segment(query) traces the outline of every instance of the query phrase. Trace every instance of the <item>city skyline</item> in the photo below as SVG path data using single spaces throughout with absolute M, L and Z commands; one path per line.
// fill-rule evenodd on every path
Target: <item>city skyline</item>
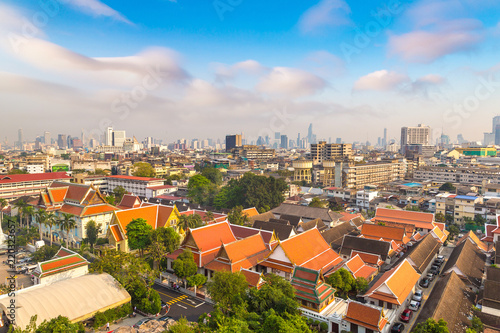
M 308 123 L 315 123 L 317 138 L 341 137 L 346 141 L 376 141 L 387 127 L 387 140 L 397 138 L 401 127 L 424 123 L 440 134 L 442 130 L 453 139 L 459 134 L 470 140 L 481 140 L 484 132 L 489 131 L 489 120 L 498 113 L 495 106 L 500 100 L 497 79 L 498 61 L 494 56 L 500 32 L 498 21 L 489 14 L 500 6 L 497 2 L 488 0 L 477 4 L 471 0 L 426 1 L 374 2 L 367 5 L 360 1 L 325 0 L 293 3 L 278 1 L 274 3 L 214 1 L 191 7 L 182 1 L 155 1 L 142 5 L 114 1 L 82 0 L 54 1 L 39 3 L 7 1 L 0 6 L 0 30 L 9 37 L 0 43 L 2 124 L 0 128 L 4 136 L 15 138 L 22 127 L 25 139 L 34 139 L 34 133 L 80 133 L 82 128 L 91 136 L 103 132 L 107 126 L 123 129 L 139 138 L 150 136 L 168 141 L 184 137 L 224 137 L 225 133 L 241 132 L 256 139 L 264 133 L 282 132 L 293 138 L 298 133 L 305 136 Z

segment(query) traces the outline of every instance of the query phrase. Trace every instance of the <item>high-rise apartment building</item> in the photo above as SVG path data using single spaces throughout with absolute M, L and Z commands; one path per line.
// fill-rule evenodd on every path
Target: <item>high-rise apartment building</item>
M 284 149 L 288 149 L 288 139 L 287 135 L 281 135 L 281 141 L 280 148 Z
M 352 144 L 329 144 L 324 141 L 320 141 L 319 143 L 315 144 L 311 144 L 311 158 L 314 164 L 319 164 L 324 161 L 340 159 L 348 159 L 352 154 Z
M 46 131 L 44 133 L 44 144 L 46 145 L 50 145 L 51 143 L 51 137 L 50 132 Z
M 67 144 L 67 136 L 63 134 L 58 134 L 58 142 L 57 142 L 59 149 L 66 149 L 68 145 Z
M 235 135 L 227 135 L 226 138 L 226 152 L 231 152 L 232 149 L 242 146 L 242 136 L 237 134 Z
M 425 146 L 430 145 L 431 139 L 431 131 L 430 127 L 420 124 L 416 127 L 401 127 L 401 148 L 403 155 L 406 151 L 408 145 L 420 145 Z

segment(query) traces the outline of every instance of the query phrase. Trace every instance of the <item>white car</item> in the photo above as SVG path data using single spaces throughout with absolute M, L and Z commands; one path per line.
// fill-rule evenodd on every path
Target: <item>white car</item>
M 422 300 L 423 295 L 423 291 L 418 289 L 417 289 L 414 294 L 412 299 L 418 302 L 421 302 Z
M 409 309 L 413 311 L 418 311 L 418 310 L 420 306 L 420 302 L 413 300 L 410 302 Z

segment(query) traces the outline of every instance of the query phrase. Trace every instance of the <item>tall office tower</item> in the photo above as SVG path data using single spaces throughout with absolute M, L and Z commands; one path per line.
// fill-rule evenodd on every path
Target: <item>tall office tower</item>
M 339 144 L 343 143 L 342 142 L 342 139 L 340 138 L 336 138 L 336 142 L 334 143 Z
M 331 137 L 329 137 L 328 142 L 330 145 L 332 143 L 331 140 L 332 142 Z
M 60 150 L 61 149 L 66 149 L 67 147 L 67 136 L 63 134 L 58 134 L 58 140 L 57 144 Z
M 69 134 L 67 137 L 67 148 L 72 148 L 73 146 L 73 140 L 71 136 Z
M 51 139 L 50 132 L 46 131 L 44 133 L 44 142 L 46 145 L 50 145 L 51 143 Z
M 308 128 L 308 134 L 307 136 L 309 143 L 316 143 L 314 142 L 313 141 L 313 133 L 312 124 L 311 122 Z
M 269 146 L 270 144 L 270 137 L 267 135 L 266 134 L 265 141 L 266 146 Z
M 458 144 L 461 144 L 465 142 L 465 140 L 462 134 L 458 134 L 457 136 L 457 140 Z
M 297 147 L 301 148 L 300 147 L 300 133 L 298 133 L 297 140 Z
M 235 134 L 237 135 L 227 135 L 226 138 L 226 152 L 231 152 L 232 149 L 238 147 L 242 146 L 242 139 L 241 135 Z
M 494 135 L 494 139 L 495 145 L 499 144 L 496 142 L 500 142 L 500 138 L 497 129 L 500 125 L 500 116 L 494 116 L 492 120 L 492 134 Z
M 288 149 L 288 139 L 287 135 L 281 135 L 281 141 L 280 148 L 284 149 Z
M 84 129 L 82 129 L 81 134 L 81 140 L 83 148 L 85 145 L 86 147 L 86 139 Z
M 119 147 L 123 147 L 124 142 L 125 144 L 126 136 L 126 132 L 124 131 L 113 131 L 112 134 L 112 146 Z
M 383 144 L 383 145 L 384 150 L 387 146 L 387 128 L 384 128 Z
M 21 150 L 23 150 L 23 140 L 24 142 L 23 137 L 23 131 L 24 130 L 20 129 L 18 131 L 18 148 Z
M 113 128 L 111 127 L 107 127 L 105 132 L 104 145 L 107 146 L 112 146 L 113 138 Z
M 497 125 L 494 132 L 494 138 L 495 136 L 494 143 L 496 145 L 500 145 L 500 125 Z
M 275 140 L 280 140 L 281 136 L 280 132 L 275 132 Z
M 430 145 L 431 139 L 430 134 L 431 136 L 431 131 L 430 127 L 420 124 L 416 127 L 401 127 L 401 152 L 404 154 L 406 151 L 407 146 L 412 145 L 420 145 L 425 146 Z

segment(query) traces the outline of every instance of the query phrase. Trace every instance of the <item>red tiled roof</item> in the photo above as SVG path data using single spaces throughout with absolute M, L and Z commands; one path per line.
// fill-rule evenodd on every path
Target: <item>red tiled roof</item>
M 128 208 L 135 208 L 140 206 L 141 202 L 141 201 L 138 196 L 127 194 L 125 194 L 120 202 L 118 206 L 119 207 L 123 209 Z
M 369 223 L 363 223 L 361 230 L 361 234 L 365 237 L 373 239 L 378 239 L 382 238 L 383 240 L 388 241 L 395 240 L 399 244 L 406 244 L 411 240 L 406 236 L 406 232 L 404 228 L 389 226 L 375 224 Z
M 49 188 L 48 191 L 49 196 L 52 198 L 52 203 L 62 203 L 64 200 L 66 196 L 68 189 L 67 187 L 62 187 L 60 188 Z
M 170 185 L 159 185 L 157 186 L 148 186 L 147 189 L 153 190 L 157 190 L 173 188 L 177 188 L 176 186 Z
M 249 286 L 258 288 L 259 289 L 263 283 L 262 278 L 262 273 L 257 272 L 245 269 L 242 268 L 240 271 L 245 277 Z
M 377 208 L 375 216 L 372 220 L 376 222 L 381 221 L 395 222 L 415 225 L 416 228 L 431 229 L 435 226 L 433 224 L 434 220 L 434 215 L 430 213 L 416 212 L 410 211 L 389 209 L 383 208 Z
M 75 206 L 68 204 L 63 204 L 61 208 L 58 211 L 62 213 L 66 213 L 71 214 L 77 216 L 81 216 L 82 210 L 83 212 L 84 207 Z
M 383 263 L 379 255 L 375 255 L 375 254 L 361 252 L 353 250 L 351 253 L 351 257 L 358 255 L 359 255 L 364 262 L 372 265 L 381 266 Z
M 34 181 L 51 180 L 60 180 L 69 179 L 73 178 L 69 176 L 64 172 L 52 172 L 50 173 L 26 174 L 4 175 L 0 175 L 0 184 L 20 182 Z
M 49 190 L 56 188 L 63 187 L 68 187 L 68 191 L 67 191 L 65 199 L 73 200 L 78 202 L 79 203 L 83 201 L 87 195 L 90 190 L 91 192 L 91 186 L 87 185 L 82 185 L 70 183 L 71 184 L 65 183 L 57 182 L 53 182 L 50 187 Z
M 135 180 L 148 182 L 153 181 L 164 181 L 164 179 L 159 178 L 141 177 L 132 176 L 120 175 L 114 175 L 110 176 L 105 177 L 107 178 L 119 179 L 128 180 Z
M 149 206 L 118 211 L 115 212 L 117 218 L 122 230 L 126 230 L 126 227 L 132 220 L 140 218 L 144 219 L 154 230 L 158 226 L 156 225 L 157 219 L 157 205 L 152 205 L 154 206 Z
M 170 217 L 173 211 L 174 211 L 174 207 L 170 206 L 166 206 L 160 205 L 158 207 L 158 218 L 157 227 L 165 227 L 165 225 L 167 221 Z
M 42 277 L 58 273 L 67 270 L 86 265 L 88 265 L 88 263 L 84 258 L 77 254 L 72 254 L 74 255 L 66 256 L 59 258 L 54 259 L 41 263 L 40 262 L 40 266 L 41 272 L 40 277 Z

